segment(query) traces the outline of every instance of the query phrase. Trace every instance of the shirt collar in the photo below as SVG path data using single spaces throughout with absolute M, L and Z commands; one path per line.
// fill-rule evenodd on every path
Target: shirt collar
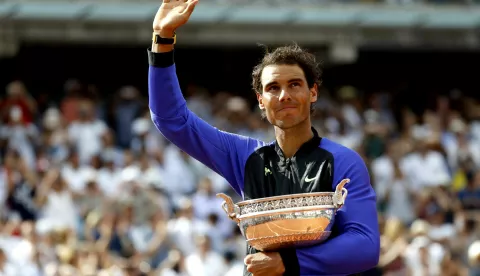
M 301 155 L 301 154 L 305 153 L 309 153 L 318 147 L 319 147 L 322 138 L 318 135 L 318 133 L 314 127 L 310 127 L 313 133 L 313 137 L 302 145 L 299 149 L 294 155 L 295 156 Z M 277 153 L 281 158 L 282 159 L 286 159 L 282 150 L 279 145 L 277 141 L 275 141 L 275 150 Z

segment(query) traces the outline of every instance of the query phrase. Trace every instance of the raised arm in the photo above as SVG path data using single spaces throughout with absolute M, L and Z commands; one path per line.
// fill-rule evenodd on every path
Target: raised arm
M 174 63 L 174 54 L 173 45 L 153 43 L 152 49 L 148 51 L 149 59 L 149 103 L 152 119 L 157 128 L 166 138 L 188 154 L 201 162 L 225 178 L 235 190 L 239 194 L 243 196 L 243 183 L 244 165 L 251 153 L 258 147 L 262 145 L 261 141 L 221 131 L 208 124 L 189 110 L 182 94 L 176 73 L 176 67 Z M 165 0 L 156 15 L 154 23 L 154 34 L 158 34 L 162 38 L 172 38 L 176 29 L 187 22 L 189 17 L 198 1 L 194 0 L 183 1 Z
M 342 179 L 348 178 L 352 181 L 345 186 L 349 192 L 344 206 L 337 213 L 335 227 L 338 235 L 320 245 L 297 250 L 298 264 L 300 275 L 344 275 L 358 273 L 374 268 L 378 264 L 380 248 L 380 238 L 376 207 L 376 196 L 372 187 L 367 169 L 361 157 L 355 152 L 343 147 L 329 149 L 334 155 L 334 185 L 340 183 Z

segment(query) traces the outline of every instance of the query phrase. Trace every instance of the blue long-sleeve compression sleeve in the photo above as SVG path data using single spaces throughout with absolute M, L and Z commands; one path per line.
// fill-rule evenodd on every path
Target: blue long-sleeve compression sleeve
M 176 73 L 176 69 L 173 59 L 173 52 L 157 54 L 149 52 L 150 65 L 149 70 L 149 104 L 152 119 L 156 127 L 169 141 L 225 178 L 236 192 L 243 197 L 243 184 L 245 164 L 249 156 L 257 147 L 261 146 L 263 142 L 250 138 L 221 131 L 208 124 L 189 110 L 182 94 Z
M 348 178 L 352 181 L 344 187 L 349 191 L 344 206 L 337 212 L 335 226 L 339 235 L 320 245 L 296 250 L 300 268 L 300 275 L 304 276 L 311 275 L 345 275 L 363 272 L 375 267 L 378 263 L 380 251 L 380 238 L 376 207 L 376 195 L 371 185 L 368 171 L 362 159 L 357 153 L 324 138 L 321 143 L 321 147 L 331 152 L 334 157 L 334 188 L 343 179 Z

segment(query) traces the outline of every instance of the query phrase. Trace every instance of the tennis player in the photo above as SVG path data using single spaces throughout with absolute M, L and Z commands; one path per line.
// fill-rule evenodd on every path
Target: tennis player
M 187 22 L 199 0 L 164 0 L 154 19 L 152 48 L 148 50 L 149 64 L 149 103 L 152 119 L 157 128 L 169 141 L 225 178 L 234 190 L 246 200 L 288 194 L 333 191 L 336 185 L 346 178 L 351 180 L 347 187 L 349 193 L 345 204 L 337 213 L 334 230 L 330 238 L 320 245 L 303 248 L 281 250 L 277 252 L 258 252 L 248 245 L 245 260 L 245 275 L 263 276 L 290 275 L 316 276 L 321 275 L 349 275 L 366 271 L 376 266 L 379 260 L 380 242 L 376 208 L 376 196 L 372 187 L 367 169 L 362 159 L 357 153 L 326 138 L 320 137 L 311 124 L 311 105 L 317 101 L 320 82 L 320 73 L 314 56 L 294 45 L 282 47 L 266 54 L 261 62 L 253 70 L 253 87 L 258 97 L 258 105 L 274 128 L 276 139 L 270 143 L 218 130 L 205 122 L 189 110 L 180 88 L 174 61 L 175 30 Z

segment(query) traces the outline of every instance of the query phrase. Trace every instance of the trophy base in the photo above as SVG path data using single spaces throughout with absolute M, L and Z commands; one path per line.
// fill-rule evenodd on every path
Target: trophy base
M 286 235 L 276 236 L 272 236 L 250 239 L 246 241 L 254 248 L 261 251 L 276 251 L 280 249 L 286 248 L 299 247 L 305 247 L 315 245 L 320 243 L 326 240 L 330 236 L 331 232 L 329 231 L 319 231 L 317 232 L 301 233 Z

